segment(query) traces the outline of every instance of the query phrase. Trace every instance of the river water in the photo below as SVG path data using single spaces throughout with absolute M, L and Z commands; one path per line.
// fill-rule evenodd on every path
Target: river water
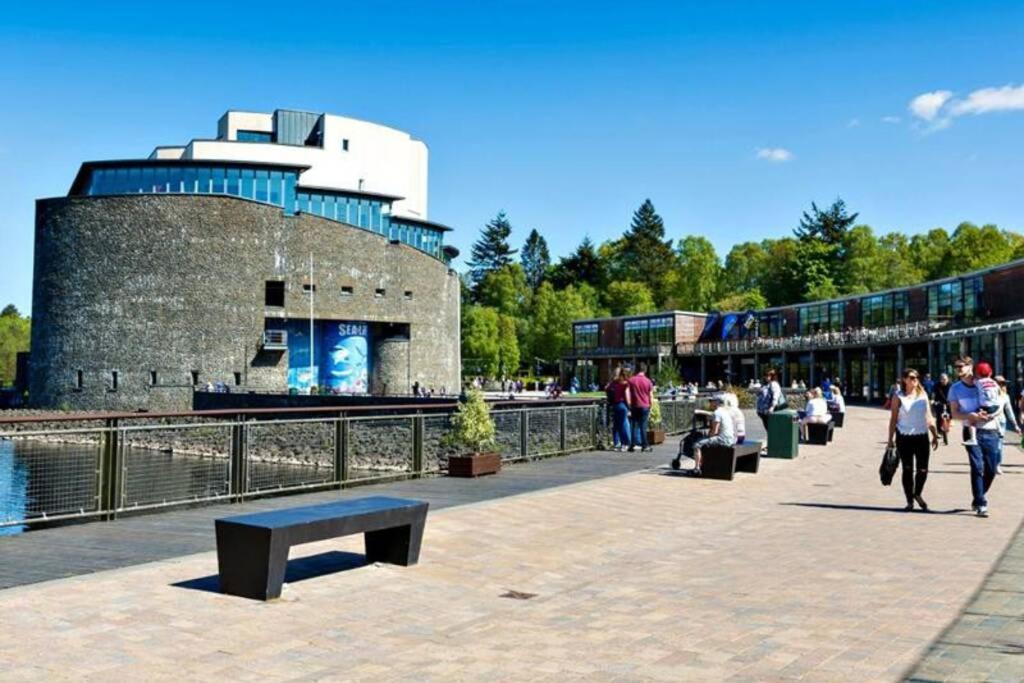
M 0 524 L 29 518 L 73 514 L 95 510 L 97 494 L 98 447 L 90 444 L 55 444 L 36 441 L 0 439 Z M 149 449 L 127 448 L 125 454 L 128 465 L 122 496 L 126 506 L 158 504 L 165 501 L 186 501 L 227 494 L 230 476 L 227 459 L 199 457 Z M 250 466 L 250 487 L 263 488 L 329 481 L 333 473 L 332 468 L 319 468 L 277 463 L 253 462 Z M 0 535 L 18 534 L 26 530 L 25 525 L 0 526 Z M 353 478 L 371 474 L 359 471 Z

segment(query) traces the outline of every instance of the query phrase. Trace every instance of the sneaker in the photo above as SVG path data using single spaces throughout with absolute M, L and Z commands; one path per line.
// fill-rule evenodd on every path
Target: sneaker
M 1003 473 L 1002 469 L 1001 464 L 996 465 L 995 474 L 998 475 L 1002 475 Z
M 642 449 L 642 452 L 653 452 L 653 447 L 649 446 Z
M 978 517 L 983 517 L 988 518 L 988 510 L 987 506 L 983 505 L 977 508 L 976 513 Z
M 625 446 L 622 446 L 618 448 L 618 451 L 621 453 L 629 452 L 627 451 L 632 450 Z

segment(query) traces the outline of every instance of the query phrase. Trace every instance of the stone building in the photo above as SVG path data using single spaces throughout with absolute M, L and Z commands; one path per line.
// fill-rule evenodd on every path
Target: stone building
M 444 245 L 445 226 L 427 220 L 427 146 L 397 130 L 344 117 L 280 110 L 270 114 L 229 111 L 219 122 L 217 140 L 194 140 L 184 147 L 158 147 L 148 159 L 83 163 L 68 196 L 37 201 L 30 394 L 34 406 L 82 409 L 190 408 L 193 388 L 211 383 L 230 389 L 396 395 L 409 392 L 413 383 L 454 390 L 460 385 L 458 276 L 448 265 L 458 251 Z

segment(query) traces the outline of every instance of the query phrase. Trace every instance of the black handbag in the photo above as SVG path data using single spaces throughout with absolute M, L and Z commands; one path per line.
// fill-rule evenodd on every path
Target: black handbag
M 898 467 L 899 462 L 895 447 L 890 446 L 885 449 L 879 469 L 879 474 L 881 482 L 883 486 L 889 486 L 893 479 L 895 473 Z

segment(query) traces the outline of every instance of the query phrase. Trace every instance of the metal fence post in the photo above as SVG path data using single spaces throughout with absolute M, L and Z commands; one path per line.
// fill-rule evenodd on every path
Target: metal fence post
M 334 438 L 333 461 L 333 483 L 340 485 L 343 481 L 342 472 L 344 465 L 344 441 L 346 437 L 344 426 L 345 422 L 343 417 L 338 417 L 335 422 Z
M 230 482 L 229 495 L 232 500 L 240 501 L 247 488 L 247 482 L 248 478 L 246 470 L 247 459 L 245 455 L 246 447 L 246 433 L 248 428 L 243 417 L 239 415 L 231 427 L 230 464 Z
M 424 417 L 420 411 L 413 418 L 413 471 L 417 474 L 422 474 L 424 470 L 424 455 L 423 451 L 424 443 L 424 432 L 425 422 Z
M 568 444 L 567 433 L 568 424 L 567 417 L 567 408 L 564 406 L 560 406 L 560 433 L 559 446 L 560 453 L 565 453 L 567 449 L 567 442 Z
M 524 459 L 528 457 L 528 450 L 529 441 L 528 437 L 529 425 L 528 410 L 524 408 L 520 412 L 520 457 Z
M 115 518 L 121 495 L 121 488 L 123 476 L 119 455 L 120 451 L 120 441 L 118 428 L 119 422 L 115 417 L 105 420 L 106 428 L 102 437 L 99 490 L 100 494 L 100 510 L 106 512 L 104 519 L 110 520 Z
M 350 419 L 343 416 L 340 420 L 341 430 L 340 449 L 337 466 L 340 473 L 339 480 L 342 486 L 349 480 L 349 467 L 350 445 L 351 440 L 350 435 Z

